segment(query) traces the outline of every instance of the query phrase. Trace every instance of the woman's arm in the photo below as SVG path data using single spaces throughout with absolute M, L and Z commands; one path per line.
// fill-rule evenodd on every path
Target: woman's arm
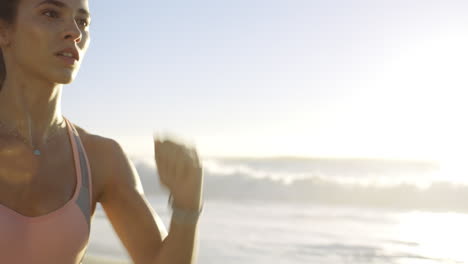
M 172 219 L 169 234 L 163 242 L 163 245 L 158 253 L 156 257 L 153 261 L 148 263 L 154 264 L 173 263 L 196 263 L 197 255 L 196 256 L 197 249 L 196 251 L 197 225 L 188 225 L 180 224 L 173 220 Z
M 99 201 L 113 227 L 135 264 L 191 264 L 196 262 L 194 256 L 196 241 L 197 225 L 180 224 L 172 220 L 169 235 L 164 225 L 145 197 L 139 176 L 131 162 L 119 144 L 113 140 L 106 139 L 101 146 L 106 177 L 105 187 Z M 189 203 L 182 195 L 182 199 L 175 200 L 176 206 L 186 209 L 190 209 L 194 203 Z M 165 162 L 170 165 L 162 171 L 166 172 L 173 170 L 173 164 Z M 161 172 L 160 164 L 158 164 L 159 175 L 165 174 Z M 164 158 L 172 155 L 167 155 L 163 152 Z

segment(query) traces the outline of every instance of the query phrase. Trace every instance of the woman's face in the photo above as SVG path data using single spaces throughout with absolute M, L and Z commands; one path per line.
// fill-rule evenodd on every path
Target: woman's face
M 8 38 L 9 46 L 4 52 L 8 54 L 9 62 L 13 63 L 14 70 L 19 70 L 23 76 L 30 76 L 55 83 L 66 84 L 72 82 L 78 71 L 89 44 L 89 25 L 90 21 L 88 4 L 88 0 L 20 0 L 16 22 L 9 30 Z M 69 58 L 70 54 L 63 54 L 63 52 L 72 54 L 74 58 Z

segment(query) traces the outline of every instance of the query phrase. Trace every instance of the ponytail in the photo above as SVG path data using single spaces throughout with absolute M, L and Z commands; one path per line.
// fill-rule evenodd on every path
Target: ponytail
M 3 57 L 2 51 L 0 48 L 0 92 L 1 92 L 3 85 L 4 82 L 6 77 L 6 72 L 5 65 Z
M 17 10 L 20 0 L 0 0 L 0 20 L 2 20 L 2 22 L 6 22 L 6 23 L 11 25 L 15 23 L 16 16 L 17 14 Z M 0 50 L 0 93 L 2 88 L 6 77 L 6 68 L 4 59 L 1 47 Z

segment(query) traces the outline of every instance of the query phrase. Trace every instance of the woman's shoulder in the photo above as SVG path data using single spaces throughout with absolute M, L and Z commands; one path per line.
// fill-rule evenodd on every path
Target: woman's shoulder
M 93 192 L 96 196 L 96 203 L 100 200 L 104 186 L 109 182 L 111 176 L 114 174 L 112 170 L 116 167 L 116 163 L 126 158 L 126 156 L 120 144 L 114 139 L 92 133 L 73 123 L 79 135 L 86 152 L 89 161 L 93 184 L 97 188 Z
M 95 134 L 88 131 L 77 125 L 73 124 L 75 127 L 79 135 L 84 147 L 89 160 L 95 167 L 99 167 L 105 169 L 110 169 L 115 166 L 115 160 L 122 160 L 122 158 L 127 158 L 126 154 L 120 144 L 115 140 L 111 138 L 100 135 Z
M 108 156 L 114 154 L 116 149 L 120 148 L 119 143 L 115 140 L 98 134 L 92 133 L 77 125 L 73 123 L 74 128 L 75 127 L 86 150 L 87 154 L 96 154 Z

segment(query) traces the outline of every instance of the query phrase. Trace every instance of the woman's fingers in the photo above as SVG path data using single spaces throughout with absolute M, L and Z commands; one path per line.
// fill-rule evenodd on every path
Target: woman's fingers
M 173 195 L 174 199 L 181 208 L 198 208 L 200 205 L 200 199 L 201 195 L 203 174 L 202 167 L 196 150 L 194 147 L 172 140 L 165 139 L 163 140 L 155 138 L 155 157 L 158 169 L 159 177 L 162 184 L 168 188 Z
M 170 187 L 173 183 L 182 180 L 186 177 L 187 173 L 187 167 L 193 164 L 193 159 L 191 156 L 191 150 L 187 147 L 170 140 L 165 140 L 155 139 L 155 159 L 157 164 L 158 172 L 161 181 Z
M 171 163 L 171 150 L 168 146 L 166 141 L 156 140 L 155 145 L 155 154 L 158 172 L 161 183 L 165 185 L 170 188 L 171 182 L 169 178 L 170 177 Z

